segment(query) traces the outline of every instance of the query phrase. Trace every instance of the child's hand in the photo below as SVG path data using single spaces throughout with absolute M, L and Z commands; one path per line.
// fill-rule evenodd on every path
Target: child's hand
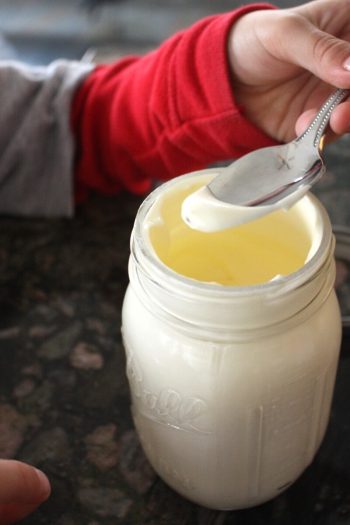
M 240 18 L 233 26 L 229 41 L 229 54 L 232 70 L 235 97 L 244 110 L 250 120 L 272 137 L 281 142 L 289 141 L 294 138 L 293 129 L 299 134 L 303 131 L 318 109 L 335 87 L 350 88 L 350 0 L 317 0 L 291 9 L 254 11 Z M 330 126 L 333 133 L 342 134 L 350 131 L 350 98 L 337 107 L 330 120 Z
M 10 460 L 0 460 L 0 525 L 8 525 L 16 522 L 29 514 L 45 500 L 47 499 L 50 493 L 50 485 L 45 475 L 35 469 L 35 468 L 21 462 Z

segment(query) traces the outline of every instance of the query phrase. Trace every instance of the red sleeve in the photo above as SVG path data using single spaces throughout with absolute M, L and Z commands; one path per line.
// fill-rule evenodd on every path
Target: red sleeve
M 114 64 L 97 67 L 85 81 L 76 94 L 73 102 L 72 119 L 73 130 L 78 144 L 76 166 L 77 195 L 82 195 L 88 188 L 112 194 L 123 188 L 136 193 L 147 192 L 153 179 L 164 180 L 179 174 L 203 168 L 212 162 L 235 158 L 256 148 L 274 143 L 245 118 L 243 112 L 236 105 L 230 82 L 230 74 L 227 56 L 227 38 L 232 25 L 237 18 L 246 12 L 254 9 L 271 8 L 270 4 L 252 4 L 226 14 L 212 16 L 201 20 L 189 29 L 178 33 L 168 40 L 155 51 L 143 57 L 128 57 Z

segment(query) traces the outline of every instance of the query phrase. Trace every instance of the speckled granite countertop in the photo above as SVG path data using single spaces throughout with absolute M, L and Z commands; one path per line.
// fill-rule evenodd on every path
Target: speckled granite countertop
M 132 223 L 140 200 L 124 195 L 114 199 L 93 198 L 78 210 L 74 220 L 23 220 L 2 217 L 0 221 L 1 314 L 0 319 L 0 456 L 15 457 L 37 465 L 47 473 L 53 484 L 52 497 L 34 514 L 22 522 L 27 525 L 113 525 L 117 524 L 222 525 L 350 524 L 350 346 L 348 338 L 344 339 L 330 424 L 325 441 L 314 463 L 290 489 L 272 502 L 250 510 L 235 512 L 214 512 L 189 503 L 173 492 L 153 473 L 140 448 L 130 416 L 124 354 L 120 333 L 121 306 L 127 282 L 127 264 Z M 334 223 L 350 225 L 350 142 L 345 140 L 327 150 L 329 173 L 319 185 L 317 192 L 326 205 Z

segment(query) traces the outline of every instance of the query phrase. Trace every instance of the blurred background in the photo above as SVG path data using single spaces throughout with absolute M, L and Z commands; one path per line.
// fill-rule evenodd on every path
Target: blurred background
M 88 58 L 95 56 L 95 61 L 108 61 L 128 53 L 142 53 L 152 48 L 179 29 L 186 27 L 202 17 L 213 13 L 225 11 L 250 2 L 234 0 L 59 0 L 0 0 L 0 58 L 16 58 L 34 64 L 46 64 L 57 58 L 81 59 L 88 51 Z M 303 3 L 297 0 L 279 0 L 274 3 L 280 7 L 286 7 Z

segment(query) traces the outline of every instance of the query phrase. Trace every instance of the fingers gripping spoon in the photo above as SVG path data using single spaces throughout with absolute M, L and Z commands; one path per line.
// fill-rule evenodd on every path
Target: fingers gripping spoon
M 297 201 L 321 178 L 325 171 L 325 166 L 321 155 L 325 131 L 334 108 L 349 95 L 350 90 L 337 89 L 323 105 L 312 122 L 304 133 L 291 142 L 284 145 L 265 148 L 257 150 L 245 156 L 224 168 L 220 172 L 208 185 L 187 197 L 183 203 L 182 214 L 184 219 L 191 227 L 204 231 L 215 231 L 247 222 L 280 208 L 288 208 Z

